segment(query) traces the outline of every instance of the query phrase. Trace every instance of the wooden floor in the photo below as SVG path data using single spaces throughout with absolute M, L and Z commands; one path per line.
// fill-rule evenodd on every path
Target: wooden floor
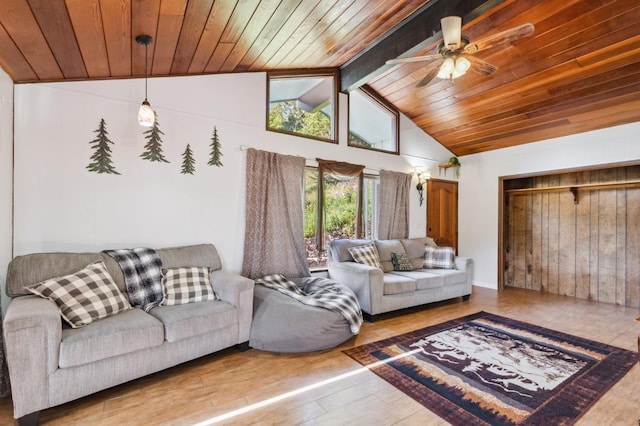
M 252 349 L 243 353 L 233 349 L 214 354 L 43 412 L 40 417 L 41 425 L 206 425 L 210 424 L 251 425 L 441 425 L 449 424 L 343 354 L 344 349 L 392 336 L 482 310 L 539 325 L 635 351 L 640 330 L 640 322 L 634 321 L 639 313 L 638 309 L 581 300 L 511 288 L 501 292 L 475 287 L 468 303 L 460 299 L 430 306 L 424 310 L 364 324 L 360 334 L 337 348 L 319 353 L 295 355 L 268 353 Z M 636 364 L 631 371 L 607 392 L 579 421 L 578 425 L 640 425 L 640 367 Z M 18 424 L 13 420 L 10 398 L 0 399 L 0 424 Z

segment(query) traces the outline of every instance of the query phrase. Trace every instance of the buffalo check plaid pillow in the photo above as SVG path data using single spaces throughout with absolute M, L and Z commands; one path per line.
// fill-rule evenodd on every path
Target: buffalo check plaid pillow
M 79 328 L 97 320 L 131 308 L 129 301 L 120 291 L 112 278 L 109 274 L 103 261 L 99 260 L 79 271 L 65 276 L 49 279 L 27 288 L 32 293 L 52 301 L 57 305 L 63 318 L 74 328 Z
M 427 245 L 425 248 L 425 255 L 423 267 L 426 269 L 455 269 L 455 249 L 451 247 L 435 247 Z
M 161 304 L 165 306 L 172 305 L 177 305 L 218 299 L 210 282 L 210 269 L 207 267 L 183 267 L 181 268 L 163 269 L 163 283 L 164 297 Z
M 374 243 L 349 248 L 348 250 L 351 255 L 356 262 L 367 265 L 375 267 L 382 269 L 380 262 L 378 253 L 376 247 Z

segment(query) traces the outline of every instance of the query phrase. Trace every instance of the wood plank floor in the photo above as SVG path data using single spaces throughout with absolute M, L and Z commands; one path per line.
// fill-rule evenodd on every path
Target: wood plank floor
M 509 288 L 502 292 L 475 287 L 469 302 L 457 300 L 432 305 L 423 310 L 364 324 L 359 335 L 334 349 L 318 353 L 293 355 L 268 353 L 252 349 L 243 353 L 232 349 L 220 352 L 43 412 L 40 416 L 41 425 L 190 425 L 203 424 L 254 425 L 444 425 L 449 424 L 343 354 L 342 350 L 483 310 L 635 351 L 640 328 L 637 309 Z M 578 425 L 640 425 L 640 367 L 637 363 L 631 371 L 604 395 L 579 421 Z M 0 424 L 18 424 L 13 420 L 10 398 L 0 399 Z

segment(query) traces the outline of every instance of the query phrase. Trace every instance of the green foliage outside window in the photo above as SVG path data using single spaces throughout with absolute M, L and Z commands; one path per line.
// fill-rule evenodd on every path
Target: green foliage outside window
M 307 135 L 324 139 L 331 139 L 331 119 L 321 111 L 310 113 L 298 107 L 296 101 L 287 101 L 285 102 L 277 102 L 271 104 L 269 112 L 269 128 L 278 130 L 282 130 L 293 133 Z

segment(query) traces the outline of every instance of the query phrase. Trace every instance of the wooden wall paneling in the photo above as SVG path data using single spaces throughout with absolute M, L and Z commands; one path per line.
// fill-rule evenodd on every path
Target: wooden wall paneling
M 549 194 L 548 229 L 548 244 L 549 248 L 548 273 L 548 287 L 547 291 L 554 294 L 558 294 L 559 288 L 559 264 L 560 260 L 559 253 L 559 235 L 560 193 L 554 192 Z M 549 186 L 557 186 L 561 183 L 558 176 L 549 176 Z
M 541 232 L 540 236 L 541 256 L 541 291 L 548 292 L 549 286 L 549 276 L 548 274 L 549 258 L 549 193 L 542 193 L 541 220 Z M 540 178 L 540 187 L 548 187 L 548 182 L 549 178 L 546 176 Z
M 616 251 L 617 228 L 616 223 L 617 216 L 616 212 L 617 202 L 616 190 L 599 190 L 598 218 L 599 226 L 598 251 L 598 268 L 599 272 L 598 289 L 598 296 L 596 300 L 608 303 L 615 303 L 616 299 L 615 294 L 615 286 L 617 274 Z M 601 182 L 606 182 L 615 180 L 616 173 L 615 170 L 601 170 L 599 173 L 599 178 Z
M 518 195 L 513 197 L 511 204 L 513 215 L 513 243 L 511 250 L 513 257 L 513 271 L 512 286 L 519 288 L 526 288 L 526 230 L 527 217 L 526 219 L 527 205 L 527 195 Z
M 626 264 L 627 260 L 626 256 L 627 214 L 627 189 L 615 189 L 616 197 L 616 261 L 615 298 L 615 303 L 624 306 L 626 301 Z M 616 170 L 616 181 L 626 181 L 627 177 L 626 168 L 621 168 Z
M 625 306 L 640 308 L 640 188 L 630 188 L 626 190 L 627 194 L 627 215 L 626 250 L 626 257 L 627 261 L 625 274 L 626 282 Z M 640 166 L 628 167 L 627 178 L 635 180 L 640 178 Z
M 541 287 L 541 240 L 540 235 L 542 231 L 541 223 L 542 201 L 542 194 L 530 194 L 531 206 L 530 217 L 528 226 L 530 230 L 529 236 L 530 242 L 528 247 L 529 259 L 528 269 L 529 287 L 530 289 L 539 291 Z
M 575 297 L 583 299 L 589 299 L 590 294 L 589 290 L 590 286 L 590 256 L 591 252 L 590 248 L 591 214 L 591 197 L 596 193 L 591 191 L 581 192 L 579 202 L 576 206 L 576 228 L 575 255 Z M 590 171 L 577 172 L 577 179 L 578 183 L 590 183 Z
M 576 282 L 575 278 L 576 268 L 576 207 L 572 193 L 567 191 L 559 193 L 558 232 L 558 294 L 568 296 L 574 297 L 576 292 Z M 560 185 L 569 185 L 576 184 L 576 177 L 575 173 L 560 175 Z
M 594 191 L 589 193 L 590 207 L 590 258 L 589 265 L 590 274 L 589 295 L 589 299 L 598 301 L 599 273 L 599 258 L 598 260 L 599 252 L 599 205 L 600 191 Z M 591 171 L 590 176 L 590 183 L 598 183 L 599 171 Z
M 514 222 L 512 209 L 513 199 L 515 197 L 505 194 L 504 215 L 505 213 L 503 225 L 503 253 L 499 253 L 506 260 L 505 269 L 499 272 L 504 274 L 504 278 L 503 287 L 513 286 L 513 272 L 514 264 L 512 252 L 513 242 L 513 222 Z

